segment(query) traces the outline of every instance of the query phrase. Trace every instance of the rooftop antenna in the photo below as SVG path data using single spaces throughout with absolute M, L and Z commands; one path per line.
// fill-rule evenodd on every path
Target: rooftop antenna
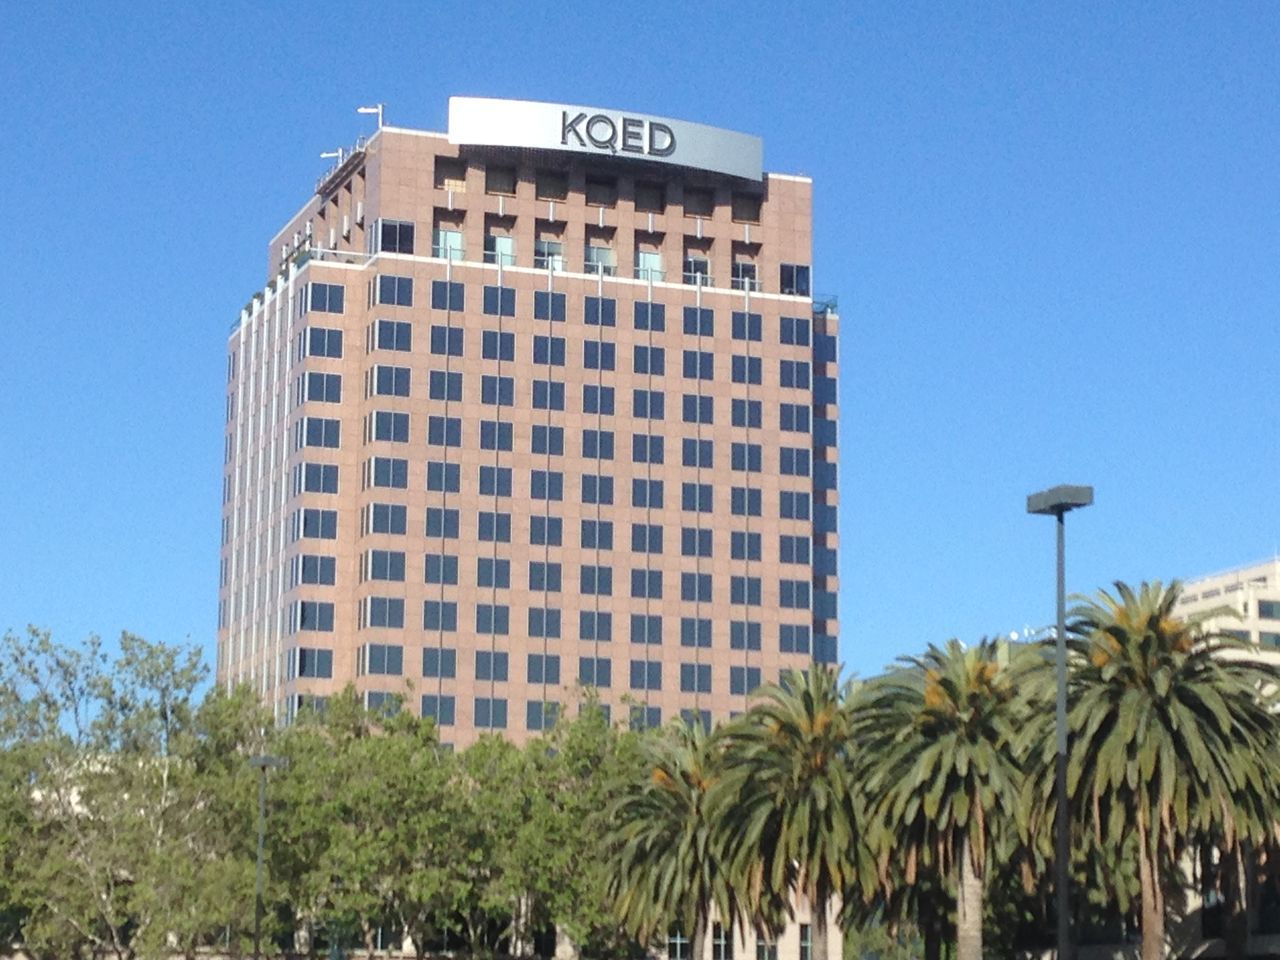
M 357 114 L 376 114 L 377 118 L 377 125 L 380 130 L 384 124 L 384 103 L 377 103 L 377 104 L 366 106 L 361 106 L 357 108 Z
M 336 158 L 340 167 L 345 157 L 345 152 L 344 148 L 340 147 L 333 151 L 324 152 L 320 154 L 320 159 L 332 159 Z

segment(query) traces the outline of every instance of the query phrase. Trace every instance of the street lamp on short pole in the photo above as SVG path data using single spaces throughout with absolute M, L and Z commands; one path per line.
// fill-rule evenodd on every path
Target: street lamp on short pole
M 278 769 L 287 766 L 287 759 L 265 755 L 256 755 L 249 758 L 249 765 L 259 771 L 257 848 L 255 886 L 255 908 L 253 936 L 254 940 L 254 960 L 261 960 L 261 930 L 263 915 L 263 876 L 266 816 L 266 787 L 268 770 L 274 768 Z
M 1069 884 L 1070 852 L 1069 823 L 1067 797 L 1067 690 L 1065 622 L 1065 514 L 1071 510 L 1091 505 L 1095 496 L 1092 486 L 1062 485 L 1027 496 L 1027 513 L 1056 517 L 1057 544 L 1056 710 L 1056 755 L 1055 774 L 1056 822 L 1056 856 L 1057 960 L 1073 960 L 1074 955 L 1071 937 Z

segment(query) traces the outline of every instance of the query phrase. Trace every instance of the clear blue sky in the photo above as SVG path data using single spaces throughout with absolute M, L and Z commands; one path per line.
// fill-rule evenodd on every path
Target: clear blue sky
M 390 123 L 443 130 L 450 93 L 553 100 L 626 108 L 732 128 L 763 136 L 768 169 L 812 175 L 816 199 L 815 288 L 841 299 L 842 659 L 861 674 L 953 634 L 967 640 L 1053 619 L 1053 522 L 1024 515 L 1025 494 L 1062 481 L 1095 484 L 1098 505 L 1069 518 L 1069 590 L 1091 590 L 1112 580 L 1192 576 L 1271 556 L 1280 541 L 1280 329 L 1280 8 L 1273 3 L 693 4 L 390 4 L 369 15 L 353 4 L 9 4 L 0 9 L 4 225 L 0 239 L 0 629 L 42 624 L 69 640 L 94 630 L 214 646 L 225 336 L 241 305 L 264 281 L 265 242 L 302 203 L 326 163 L 317 156 L 371 129 L 355 106 L 385 100 Z

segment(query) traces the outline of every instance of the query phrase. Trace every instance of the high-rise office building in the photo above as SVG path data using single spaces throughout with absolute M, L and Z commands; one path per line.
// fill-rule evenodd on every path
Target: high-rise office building
M 1272 662 L 1280 662 L 1280 557 L 1217 574 L 1186 580 L 1177 612 L 1184 616 L 1197 615 L 1207 617 L 1206 627 L 1228 633 L 1242 642 L 1254 645 Z
M 341 158 L 268 246 L 268 284 L 246 304 L 229 338 L 217 673 L 221 683 L 251 682 L 283 717 L 353 682 L 371 706 L 395 695 L 440 723 L 443 740 L 464 745 L 486 730 L 522 739 L 545 729 L 591 687 L 615 720 L 651 726 L 678 716 L 706 724 L 747 708 L 753 689 L 788 669 L 837 659 L 837 321 L 833 302 L 816 302 L 811 291 L 811 181 L 763 171 L 758 138 L 669 119 L 556 104 L 453 98 L 447 134 L 384 126 Z

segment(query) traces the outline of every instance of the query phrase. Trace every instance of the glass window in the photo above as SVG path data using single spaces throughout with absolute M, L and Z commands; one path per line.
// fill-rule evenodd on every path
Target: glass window
M 662 666 L 660 662 L 640 660 L 631 660 L 630 665 L 630 689 L 635 690 L 661 690 L 662 684 Z
M 660 464 L 664 463 L 664 437 L 660 435 L 640 434 L 633 434 L 632 455 L 632 462 Z
M 732 604 L 757 606 L 761 605 L 761 577 L 733 576 L 730 579 L 730 600 Z
M 430 352 L 437 355 L 456 356 L 463 356 L 464 350 L 464 328 L 442 325 L 432 325 L 430 329 Z
M 527 658 L 527 678 L 530 683 L 556 685 L 560 684 L 560 656 L 552 654 L 529 654 Z
M 474 718 L 475 726 L 480 729 L 505 729 L 507 725 L 507 700 L 503 698 L 475 698 L 474 705 Z
M 794 491 L 782 490 L 780 494 L 780 515 L 783 519 L 810 520 L 810 510 L 811 494 L 806 491 Z
M 779 628 L 779 647 L 781 653 L 795 653 L 806 654 L 810 652 L 810 635 L 811 629 L 809 624 L 781 624 Z
M 665 375 L 665 355 L 663 347 L 653 347 L 642 345 L 635 345 L 633 349 L 633 371 L 638 374 Z
M 421 697 L 421 717 L 433 719 L 438 726 L 453 726 L 456 720 L 455 699 L 452 695 L 440 695 L 428 694 Z
M 564 445 L 564 435 L 563 428 L 559 426 L 543 425 L 534 425 L 532 429 L 531 452 L 557 456 L 563 455 Z
M 810 296 L 810 267 L 807 265 L 787 264 L 780 265 L 780 292 L 785 295 Z
M 514 288 L 486 285 L 483 289 L 483 312 L 487 315 L 510 317 L 515 316 L 515 292 Z
M 682 411 L 683 421 L 687 423 L 702 423 L 709 424 L 713 423 L 714 398 L 710 396 L 693 395 L 683 394 Z
M 685 647 L 704 648 L 711 648 L 712 628 L 711 620 L 706 618 L 682 617 L 681 622 L 681 645 Z
M 663 574 L 662 570 L 634 569 L 631 572 L 631 598 L 638 598 L 661 599 L 663 595 Z
M 800 448 L 782 447 L 779 452 L 780 456 L 780 473 L 785 476 L 810 476 L 811 454 L 809 448 Z
M 611 662 L 609 658 L 586 657 L 580 657 L 578 678 L 580 683 L 586 686 L 592 686 L 608 689 L 611 685 Z
M 505 635 L 509 634 L 509 609 L 506 605 L 488 604 L 476 604 L 476 632 L 482 634 Z M 506 680 L 506 653 L 501 655 L 502 676 L 494 679 Z M 489 677 L 482 677 L 477 673 L 478 679 L 489 679 Z
M 358 656 L 358 660 L 363 660 L 363 670 L 359 669 L 361 665 L 358 661 L 358 673 L 368 675 L 382 675 L 399 676 L 403 674 L 403 649 L 400 645 L 380 644 L 370 643 L 361 648 L 359 652 L 363 654 L 362 658 Z
M 786 360 L 780 360 L 780 386 L 787 388 L 809 389 L 810 385 L 809 366 L 806 361 Z
M 558 272 L 564 270 L 563 241 L 546 238 L 536 238 L 534 249 L 534 268 Z M 559 319 L 564 320 L 563 315 Z M 552 319 L 544 317 L 542 319 Z
M 407 254 L 414 254 L 414 226 L 413 222 L 390 220 L 382 220 L 380 226 L 380 250 L 384 252 L 391 252 Z
M 633 320 L 634 328 L 638 330 L 665 331 L 665 305 L 660 303 L 641 301 L 635 301 Z
M 339 358 L 343 357 L 343 332 L 339 329 L 315 327 L 308 327 L 306 333 L 306 355 L 316 357 Z
M 513 447 L 513 426 L 511 422 L 495 420 L 482 420 L 479 424 L 479 434 L 480 448 L 486 450 L 512 451 Z
M 614 415 L 614 387 L 586 384 L 583 388 L 583 412 L 604 415 Z
M 426 486 L 429 491 L 442 492 L 460 492 L 460 464 L 437 461 L 427 461 L 426 466 Z
M 366 556 L 366 578 L 370 580 L 392 581 L 403 582 L 405 578 L 405 555 L 403 551 L 397 551 L 378 549 L 371 549 Z
M 604 370 L 611 371 L 615 369 L 616 355 L 616 348 L 613 343 L 589 340 L 584 343 L 584 356 L 583 361 L 585 369 Z
M 535 470 L 530 471 L 530 495 L 532 499 L 541 500 L 559 501 L 563 500 L 563 474 L 557 471 Z
M 536 335 L 533 338 L 533 360 L 534 364 L 565 366 L 565 338 Z
M 412 346 L 412 326 L 409 322 L 380 319 L 375 322 L 374 340 L 376 349 L 404 352 L 410 351 Z
M 459 537 L 459 511 L 455 508 L 428 507 L 426 511 L 425 536 L 432 538 L 438 538 L 455 539 Z
M 434 280 L 432 286 L 431 307 L 438 310 L 461 311 L 465 310 L 465 288 L 461 282 Z M 461 234 L 457 233 L 457 258 L 461 259 Z M 441 256 L 441 253 L 432 253 L 436 256 Z
M 558 639 L 561 634 L 561 618 L 559 609 L 535 608 L 528 609 L 528 635 L 532 637 Z
M 373 368 L 372 377 L 373 395 L 399 396 L 407 397 L 410 393 L 410 368 L 405 367 L 382 365 L 377 365 Z
M 551 729 L 557 721 L 559 716 L 559 704 L 555 702 L 529 701 L 526 705 L 527 710 L 526 723 L 527 729 L 537 731 Z
M 536 515 L 530 518 L 530 542 L 534 545 L 560 546 L 562 542 L 563 521 L 560 517 Z
M 311 401 L 333 403 L 341 403 L 341 394 L 342 378 L 340 374 L 313 372 L 307 372 L 305 380 L 305 401 Z
M 442 227 L 433 228 L 432 257 L 453 260 L 464 260 L 464 238 L 461 230 L 450 229 Z
M 314 312 L 321 312 L 339 314 L 344 313 L 344 304 L 345 288 L 342 284 L 319 283 L 311 283 L 309 287 L 309 309 Z
M 295 492 L 305 492 L 334 494 L 338 493 L 339 477 L 339 469 L 337 465 L 329 464 L 305 463 L 300 466 L 295 482 Z
M 752 621 L 730 621 L 730 648 L 736 650 L 757 651 L 761 649 L 761 623 Z
M 680 668 L 680 688 L 682 692 L 711 693 L 711 668 L 710 664 L 681 663 Z
M 810 552 L 811 540 L 806 536 L 801 536 L 782 534 L 779 538 L 779 558 L 782 563 L 807 565 L 810 561 Z
M 633 552 L 659 554 L 663 552 L 663 527 L 655 524 L 632 524 L 631 533 L 631 548 Z
M 366 596 L 362 614 L 364 614 L 364 623 L 360 623 L 362 627 L 387 627 L 397 631 L 404 626 L 404 600 L 396 596 Z
M 324 540 L 333 540 L 338 538 L 338 512 L 333 509 L 303 509 L 301 517 L 301 528 L 300 537 Z
M 299 446 L 330 448 L 336 449 L 340 447 L 341 422 L 335 418 L 304 417 L 299 423 L 302 442 Z
M 662 619 L 660 615 L 638 614 L 632 614 L 630 618 L 630 640 L 632 644 L 653 645 L 660 645 L 662 641 Z
M 381 275 L 376 278 L 376 294 L 375 303 L 383 305 L 412 306 L 413 300 L 413 279 L 409 277 L 386 275 Z
M 656 420 L 663 420 L 665 411 L 665 395 L 659 391 L 636 389 L 633 393 L 633 416 L 637 418 L 644 418 Z
M 505 376 L 483 375 L 481 379 L 481 402 L 487 405 L 510 406 L 514 405 L 514 377 Z
M 434 446 L 455 447 L 461 446 L 461 418 L 457 417 L 431 416 L 428 419 L 427 440 L 428 444 Z
M 457 632 L 457 602 L 429 600 L 424 602 L 423 621 L 424 630 L 447 632 Z
M 584 458 L 610 460 L 614 459 L 614 435 L 612 431 L 588 429 L 584 429 L 582 436 L 582 454 Z
M 686 571 L 681 573 L 681 600 L 688 602 L 710 602 L 712 598 L 712 578 L 710 574 Z
M 711 484 L 683 482 L 681 493 L 681 507 L 683 511 L 704 512 L 713 512 L 713 493 Z
M 602 475 L 584 474 L 581 479 L 581 499 L 584 504 L 613 504 L 613 477 Z
M 714 369 L 714 357 L 710 351 L 687 350 L 683 352 L 683 375 L 685 379 L 706 380 L 713 379 Z
M 433 370 L 429 372 L 428 385 L 428 394 L 430 399 L 448 401 L 460 401 L 462 397 L 462 373 L 440 370 Z
M 534 591 L 557 592 L 561 591 L 562 572 L 560 563 L 547 561 L 529 561 L 529 588 Z
M 761 686 L 761 670 L 755 667 L 730 666 L 730 693 L 736 695 L 743 695 L 751 693 Z
M 582 519 L 580 530 L 580 543 L 583 548 L 611 550 L 613 546 L 613 521 Z
M 664 503 L 664 484 L 662 480 L 649 480 L 642 478 L 634 478 L 632 482 L 632 506 L 660 509 Z
M 743 487 L 732 487 L 731 492 L 731 513 L 736 516 L 761 516 L 762 491 L 758 489 Z
M 683 527 L 681 531 L 681 550 L 682 556 L 711 557 L 713 549 L 712 531 L 707 529 Z
M 611 327 L 616 325 L 616 300 L 612 298 L 592 296 L 585 296 L 584 301 L 584 322 L 588 325 L 594 325 Z
M 693 438 L 682 438 L 682 465 L 687 467 L 704 468 L 711 468 L 713 464 L 713 440 L 701 440 Z
M 594 242 L 589 239 L 585 248 L 584 259 L 584 272 L 588 274 L 597 274 L 607 276 L 613 276 L 616 271 L 616 262 L 612 248 L 599 241 Z
M 293 583 L 333 585 L 336 583 L 336 557 L 324 555 L 308 555 L 304 554 L 294 558 L 292 574 Z
M 564 410 L 564 386 L 562 382 L 546 380 L 534 380 L 532 386 L 533 408 L 538 409 Z
M 332 650 L 319 648 L 297 648 L 296 653 L 296 676 L 302 678 L 314 678 L 327 679 L 332 678 Z
M 700 336 L 713 336 L 714 330 L 714 314 L 712 309 L 686 306 L 683 310 L 683 327 L 685 335 Z
M 811 428 L 811 412 L 808 405 L 783 403 L 779 408 L 779 422 L 781 431 L 808 433 Z
M 423 661 L 422 676 L 430 678 L 446 678 L 450 679 L 456 677 L 456 650 L 452 648 L 429 647 L 423 650 Z
M 374 533 L 397 534 L 402 535 L 407 533 L 407 507 L 399 504 L 373 503 L 369 505 L 369 532 Z
M 732 334 L 733 339 L 758 342 L 762 340 L 762 318 L 760 314 L 741 311 L 734 311 L 731 316 Z
M 612 596 L 612 567 L 597 565 L 583 565 L 580 569 L 580 592 L 585 595 Z
M 512 496 L 512 468 L 489 465 L 481 465 L 479 469 L 479 491 L 481 495 L 507 497 Z
M 409 443 L 409 413 L 390 411 L 375 411 L 373 415 L 373 424 L 372 439 L 376 441 L 382 441 L 402 443 Z
M 731 378 L 734 383 L 757 384 L 762 383 L 762 363 L 761 358 L 735 354 L 731 356 Z
M 484 237 L 484 262 L 489 264 L 514 265 L 516 261 L 515 252 L 515 241 L 513 237 L 507 235 L 489 234 Z
M 489 359 L 511 361 L 515 360 L 515 338 L 514 333 L 494 331 L 482 331 L 482 358 Z
M 740 472 L 759 472 L 762 467 L 762 449 L 760 444 L 736 442 L 731 445 L 731 469 Z
M 580 611 L 579 618 L 580 625 L 579 630 L 580 639 L 584 641 L 601 642 L 610 642 L 612 638 L 612 614 L 608 612 L 600 612 L 588 610 Z
M 487 542 L 510 542 L 511 534 L 510 514 L 502 512 L 480 511 L 478 515 L 478 539 Z
M 662 723 L 661 709 L 659 707 L 636 705 L 630 707 L 629 722 L 630 729 L 634 731 L 642 731 L 648 729 L 657 729 L 661 727 Z
M 477 585 L 481 587 L 500 588 L 506 589 L 510 587 L 510 560 L 505 558 L 481 557 L 477 559 Z
M 534 291 L 534 319 L 539 320 L 545 320 L 553 322 L 563 322 L 566 318 L 566 294 L 544 291 Z
M 458 581 L 458 559 L 457 555 L 437 554 L 429 554 L 424 557 L 425 582 L 432 584 L 443 584 L 456 585 Z
M 806 317 L 792 317 L 782 316 L 780 320 L 780 342 L 785 345 L 810 346 L 810 320 Z

